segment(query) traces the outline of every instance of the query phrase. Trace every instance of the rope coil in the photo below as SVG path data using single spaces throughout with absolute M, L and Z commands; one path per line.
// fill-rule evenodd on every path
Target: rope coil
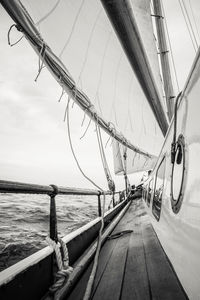
M 47 237 L 46 240 L 50 247 L 52 247 L 55 252 L 57 265 L 58 267 L 58 271 L 55 276 L 56 281 L 55 282 L 49 289 L 49 290 L 51 293 L 55 293 L 63 284 L 64 282 L 69 276 L 72 273 L 73 269 L 73 268 L 69 266 L 69 258 L 68 251 L 66 245 L 63 241 L 63 240 L 59 238 L 59 240 L 58 238 L 59 244 L 54 241 L 49 237 Z M 62 249 L 63 253 L 63 260 L 62 257 L 61 252 L 60 250 L 60 245 Z

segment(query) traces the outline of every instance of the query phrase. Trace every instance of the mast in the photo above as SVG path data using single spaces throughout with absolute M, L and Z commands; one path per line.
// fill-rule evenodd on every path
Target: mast
M 162 71 L 164 85 L 164 89 L 166 98 L 167 112 L 169 121 L 170 121 L 173 115 L 174 109 L 174 103 L 173 101 L 175 97 L 174 92 L 170 68 L 166 38 L 165 30 L 164 25 L 163 19 L 164 19 L 162 11 L 161 2 L 160 0 L 152 0 L 153 4 L 155 21 L 158 40 L 160 59 Z
M 163 108 L 161 102 L 160 96 L 155 82 L 153 76 L 146 53 L 144 49 L 140 34 L 135 20 L 129 0 L 111 0 L 109 1 L 105 0 L 101 0 L 104 8 L 113 26 L 125 52 L 128 59 L 136 75 L 146 97 L 157 121 L 164 136 L 166 134 L 168 127 L 168 122 Z

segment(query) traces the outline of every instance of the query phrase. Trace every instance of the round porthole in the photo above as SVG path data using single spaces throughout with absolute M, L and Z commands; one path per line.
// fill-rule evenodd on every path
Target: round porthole
M 171 202 L 174 213 L 177 213 L 180 209 L 183 197 L 183 188 L 185 173 L 185 143 L 183 135 L 179 135 L 177 143 L 176 142 L 175 160 L 172 167 L 171 186 Z

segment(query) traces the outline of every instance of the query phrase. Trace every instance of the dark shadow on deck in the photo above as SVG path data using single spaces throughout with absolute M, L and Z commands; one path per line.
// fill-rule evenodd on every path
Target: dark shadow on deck
M 132 232 L 123 235 L 118 238 L 109 240 L 103 245 L 99 259 L 99 263 L 93 289 L 92 299 L 95 300 L 127 300 L 138 299 L 142 300 L 155 299 L 169 300 L 188 299 L 175 274 L 161 246 L 149 220 L 148 215 L 145 214 L 144 207 L 141 200 L 134 200 L 126 213 L 116 227 L 112 234 L 118 233 L 125 230 L 132 230 Z M 66 299 L 75 300 L 83 299 L 84 293 L 91 270 L 92 266 L 91 264 L 81 278 L 72 292 Z

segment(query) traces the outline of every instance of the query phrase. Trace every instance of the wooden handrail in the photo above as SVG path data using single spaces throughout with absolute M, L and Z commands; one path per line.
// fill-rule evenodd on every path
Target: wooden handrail
M 49 196 L 50 196 L 50 224 L 49 222 L 50 228 L 49 227 L 50 233 L 50 238 L 57 242 L 58 240 L 57 227 L 56 204 L 55 197 L 58 195 L 93 195 L 98 197 L 98 212 L 100 217 L 101 215 L 101 196 L 102 194 L 107 195 L 111 195 L 113 194 L 109 191 L 104 191 L 104 192 L 93 189 L 70 188 L 68 187 L 59 187 L 55 185 L 41 185 L 26 183 L 24 183 L 9 181 L 0 180 L 0 193 L 9 193 L 32 194 L 45 194 Z M 115 192 L 118 193 L 120 192 Z
M 25 183 L 9 181 L 0 180 L 0 193 L 11 193 L 32 194 L 50 194 L 55 192 L 53 186 L 49 185 L 41 185 Z M 103 194 L 101 191 L 90 189 L 75 188 L 67 187 L 57 187 L 57 195 L 94 195 L 98 196 Z M 111 195 L 110 191 L 103 192 L 107 195 Z

